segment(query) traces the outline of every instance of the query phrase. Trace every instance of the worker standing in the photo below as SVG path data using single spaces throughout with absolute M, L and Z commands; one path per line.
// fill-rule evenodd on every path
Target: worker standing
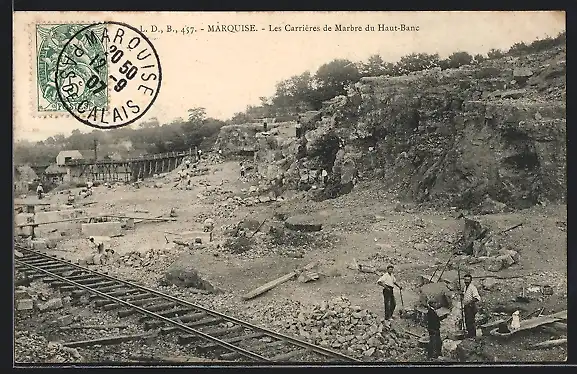
M 396 306 L 396 303 L 393 290 L 395 285 L 402 291 L 402 287 L 396 282 L 396 278 L 393 274 L 393 265 L 389 264 L 387 267 L 387 272 L 381 276 L 376 283 L 383 287 L 383 294 L 385 314 L 385 323 L 387 324 L 392 317 Z
M 481 301 L 481 299 L 476 286 L 472 284 L 472 278 L 471 274 L 466 274 L 463 278 L 465 284 L 465 288 L 463 296 L 464 315 L 467 337 L 476 337 L 475 317 L 478 310 L 477 303 Z
M 429 301 L 427 304 L 428 313 L 427 311 L 427 329 L 429 334 L 428 355 L 428 359 L 434 359 L 438 358 L 441 354 L 442 348 L 442 342 L 440 334 L 440 317 Z
M 295 126 L 295 132 L 296 138 L 300 138 L 301 137 L 302 129 L 301 120 L 300 115 L 297 120 L 297 122 Z
M 240 176 L 242 180 L 245 176 L 245 174 L 246 168 L 243 162 L 241 162 L 240 165 Z
M 38 199 L 42 199 L 43 195 L 43 188 L 42 184 L 38 184 L 36 191 L 37 193 Z

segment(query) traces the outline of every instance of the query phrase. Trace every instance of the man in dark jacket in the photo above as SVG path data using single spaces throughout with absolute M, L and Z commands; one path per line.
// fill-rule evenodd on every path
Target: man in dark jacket
M 440 334 L 440 319 L 438 315 L 433 307 L 429 302 L 427 305 L 428 312 L 427 315 L 427 327 L 429 335 L 428 354 L 428 359 L 434 359 L 438 358 L 441 354 L 442 342 Z

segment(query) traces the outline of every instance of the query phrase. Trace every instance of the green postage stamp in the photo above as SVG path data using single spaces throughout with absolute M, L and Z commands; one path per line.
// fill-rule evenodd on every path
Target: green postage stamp
M 39 114 L 69 114 L 58 96 L 56 80 L 58 57 L 68 41 L 89 24 L 35 24 L 36 36 L 36 55 L 34 60 L 36 77 L 36 109 Z M 60 78 L 59 87 L 73 87 L 80 103 L 83 99 L 83 93 L 88 81 L 95 73 L 106 83 L 108 73 L 106 67 L 96 71 L 91 64 L 91 59 L 105 55 L 106 47 L 102 42 L 102 38 L 97 38 L 93 42 L 82 41 L 85 45 L 85 49 L 88 53 L 82 57 L 84 61 L 75 62 L 73 69 L 75 74 Z M 108 90 L 104 89 L 97 97 L 91 96 L 91 101 L 97 100 L 100 106 L 106 107 L 108 103 Z M 104 30 L 104 24 L 101 29 Z

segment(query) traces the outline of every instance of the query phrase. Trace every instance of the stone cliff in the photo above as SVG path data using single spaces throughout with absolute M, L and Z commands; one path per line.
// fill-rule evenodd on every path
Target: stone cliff
M 422 203 L 447 205 L 476 210 L 488 201 L 500 207 L 523 208 L 542 202 L 564 200 L 566 196 L 566 53 L 565 46 L 519 57 L 506 57 L 456 69 L 440 70 L 439 68 L 398 77 L 365 77 L 349 89 L 347 95 L 334 98 L 318 113 L 308 113 L 303 120 L 306 136 L 299 138 L 271 133 L 252 137 L 259 171 L 271 179 L 280 173 L 289 187 L 298 187 L 310 179 L 311 171 L 329 170 L 330 175 L 328 187 L 316 191 L 316 197 L 323 198 L 334 197 L 350 191 L 356 179 L 373 179 L 386 189 L 399 192 L 400 198 Z

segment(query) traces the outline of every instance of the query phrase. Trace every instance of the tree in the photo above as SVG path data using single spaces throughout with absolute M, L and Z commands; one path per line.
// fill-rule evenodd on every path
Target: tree
M 243 112 L 236 112 L 229 121 L 230 123 L 238 125 L 241 124 L 247 123 L 251 121 L 250 117 L 245 113 Z
M 188 112 L 189 113 L 188 118 L 189 122 L 197 123 L 201 123 L 206 117 L 206 109 L 201 107 L 194 107 L 196 108 L 189 109 Z
M 386 64 L 380 55 L 376 54 L 369 57 L 366 64 L 361 63 L 361 74 L 365 76 L 377 76 L 384 75 L 387 69 Z
M 403 56 L 397 64 L 396 63 L 398 69 L 401 74 L 407 74 L 413 72 L 420 71 L 433 68 L 439 66 L 440 59 L 438 54 L 434 54 L 420 53 L 418 54 L 414 53 L 409 55 Z
M 464 65 L 469 65 L 472 61 L 472 57 L 469 53 L 465 52 L 455 52 L 448 57 L 449 63 L 449 67 L 453 68 L 457 68 Z
M 147 121 L 142 122 L 139 126 L 141 128 L 149 128 L 156 127 L 160 126 L 160 123 L 156 117 L 155 117 L 153 118 L 152 118 Z
M 321 66 L 317 71 L 314 78 L 314 84 L 316 87 L 316 97 L 312 98 L 313 104 L 318 108 L 320 103 L 336 96 L 346 94 L 345 86 L 356 81 L 360 78 L 360 74 L 355 64 L 349 60 L 343 59 L 336 59 Z

